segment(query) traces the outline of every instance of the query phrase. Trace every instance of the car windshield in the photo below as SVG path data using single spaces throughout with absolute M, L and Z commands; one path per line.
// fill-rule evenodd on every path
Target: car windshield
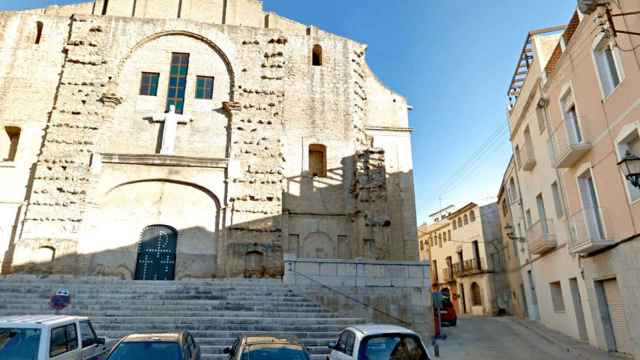
M 0 328 L 0 359 L 25 360 L 36 360 L 38 357 L 38 352 L 41 333 L 39 329 L 11 328 Z
M 144 359 L 163 360 L 182 360 L 182 356 L 180 347 L 177 343 L 161 342 L 121 342 L 108 358 L 108 360 L 140 360 Z
M 250 346 L 242 353 L 241 360 L 309 360 L 307 353 L 303 350 L 301 346 L 281 344 L 267 344 L 263 345 L 254 345 Z
M 387 334 L 383 335 L 365 338 L 361 346 L 361 350 L 359 360 L 427 360 L 429 359 L 424 348 L 419 338 L 413 335 L 401 334 Z

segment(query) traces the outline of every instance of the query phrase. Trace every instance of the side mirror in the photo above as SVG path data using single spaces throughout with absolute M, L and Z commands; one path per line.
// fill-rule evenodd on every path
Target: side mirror
M 230 354 L 231 352 L 231 348 L 227 347 L 228 348 L 224 348 L 223 351 L 224 354 Z
M 95 341 L 96 344 L 101 345 L 105 345 L 106 343 L 106 342 L 105 338 L 96 338 Z
M 337 343 L 335 342 L 329 342 L 328 347 L 329 349 L 333 350 L 337 350 Z

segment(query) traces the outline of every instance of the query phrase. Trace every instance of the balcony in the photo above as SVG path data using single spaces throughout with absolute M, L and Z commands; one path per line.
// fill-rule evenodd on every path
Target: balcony
M 485 273 L 490 271 L 486 265 L 486 263 L 483 267 L 482 261 L 474 259 L 464 260 L 463 264 L 457 263 L 453 263 L 453 273 L 454 277 L 463 277 L 478 274 Z
M 605 210 L 601 208 L 583 208 L 570 217 L 570 229 L 569 250 L 575 254 L 588 254 L 609 246 L 615 244 L 615 237 L 607 227 L 605 222 L 606 214 Z
M 530 226 L 527 232 L 527 239 L 529 250 L 533 255 L 541 255 L 556 248 L 557 246 L 557 240 L 553 225 L 553 221 L 550 219 L 543 219 Z
M 552 135 L 552 157 L 553 163 L 556 168 L 570 168 L 587 153 L 591 150 L 592 146 L 588 139 L 587 134 L 584 129 L 575 131 L 573 126 L 561 125 Z

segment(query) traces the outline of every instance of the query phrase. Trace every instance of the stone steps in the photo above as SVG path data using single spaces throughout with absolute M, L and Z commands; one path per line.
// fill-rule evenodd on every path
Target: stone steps
M 89 316 L 100 336 L 115 340 L 134 332 L 189 330 L 201 347 L 204 360 L 227 360 L 228 356 L 223 353 L 224 348 L 231 346 L 235 338 L 243 333 L 297 337 L 313 353 L 313 360 L 325 360 L 329 350 L 327 346 L 330 341 L 335 341 L 340 331 L 350 325 L 364 323 L 363 319 L 346 314 L 335 314 L 309 299 L 299 295 L 276 280 L 213 280 L 174 282 L 143 282 L 93 278 L 83 279 L 63 278 L 39 279 L 32 277 L 0 278 L 0 315 L 11 315 L 53 313 L 48 304 L 49 299 L 59 287 L 71 290 L 72 305 L 60 313 Z

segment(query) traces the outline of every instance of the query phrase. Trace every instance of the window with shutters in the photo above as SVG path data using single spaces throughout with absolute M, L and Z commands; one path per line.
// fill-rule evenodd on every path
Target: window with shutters
M 554 312 L 565 312 L 565 305 L 563 297 L 561 284 L 559 281 L 557 282 L 550 283 L 550 289 Z

